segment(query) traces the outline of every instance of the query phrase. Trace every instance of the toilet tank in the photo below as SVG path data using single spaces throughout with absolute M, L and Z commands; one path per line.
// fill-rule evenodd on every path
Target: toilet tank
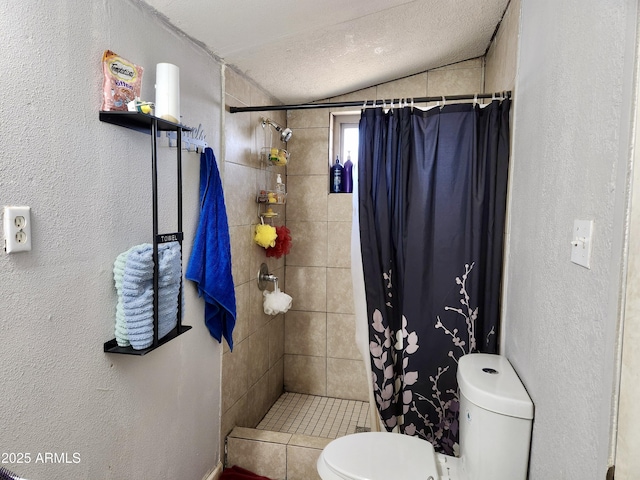
M 462 467 L 466 473 L 466 477 L 475 480 L 526 480 L 528 464 L 534 406 L 518 376 L 506 357 L 489 354 L 475 353 L 463 356 L 459 361 L 457 376 L 460 393 L 460 452 Z

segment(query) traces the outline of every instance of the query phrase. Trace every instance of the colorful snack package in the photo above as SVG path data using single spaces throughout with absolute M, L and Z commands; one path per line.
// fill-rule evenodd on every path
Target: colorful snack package
M 112 111 L 116 110 L 127 111 L 127 104 L 131 101 L 140 97 L 143 68 L 128 61 L 119 56 L 110 50 L 106 50 L 103 55 L 103 71 L 104 75 L 103 88 L 103 98 L 102 111 Z

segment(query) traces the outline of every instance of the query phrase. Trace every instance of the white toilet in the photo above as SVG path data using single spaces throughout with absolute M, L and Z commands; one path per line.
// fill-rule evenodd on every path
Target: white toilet
M 429 442 L 417 437 L 383 432 L 358 433 L 341 437 L 329 443 L 322 452 L 317 463 L 317 470 L 322 480 L 526 480 L 527 473 L 533 414 L 533 404 L 510 362 L 503 356 L 477 353 L 463 356 L 459 361 L 457 376 L 460 393 L 460 458 L 455 458 L 436 453 Z

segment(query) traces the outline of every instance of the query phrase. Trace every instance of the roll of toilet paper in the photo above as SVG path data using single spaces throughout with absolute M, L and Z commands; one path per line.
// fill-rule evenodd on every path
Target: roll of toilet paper
M 180 101 L 179 68 L 175 65 L 168 63 L 159 63 L 156 67 L 156 79 L 155 116 L 176 123 L 180 123 Z

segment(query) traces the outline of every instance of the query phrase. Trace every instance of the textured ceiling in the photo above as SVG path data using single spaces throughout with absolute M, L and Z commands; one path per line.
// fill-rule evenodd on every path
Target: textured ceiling
M 300 103 L 323 99 L 442 66 L 480 56 L 484 54 L 509 0 L 315 0 L 144 0 L 170 23 L 203 45 L 227 64 L 242 72 L 284 103 Z

